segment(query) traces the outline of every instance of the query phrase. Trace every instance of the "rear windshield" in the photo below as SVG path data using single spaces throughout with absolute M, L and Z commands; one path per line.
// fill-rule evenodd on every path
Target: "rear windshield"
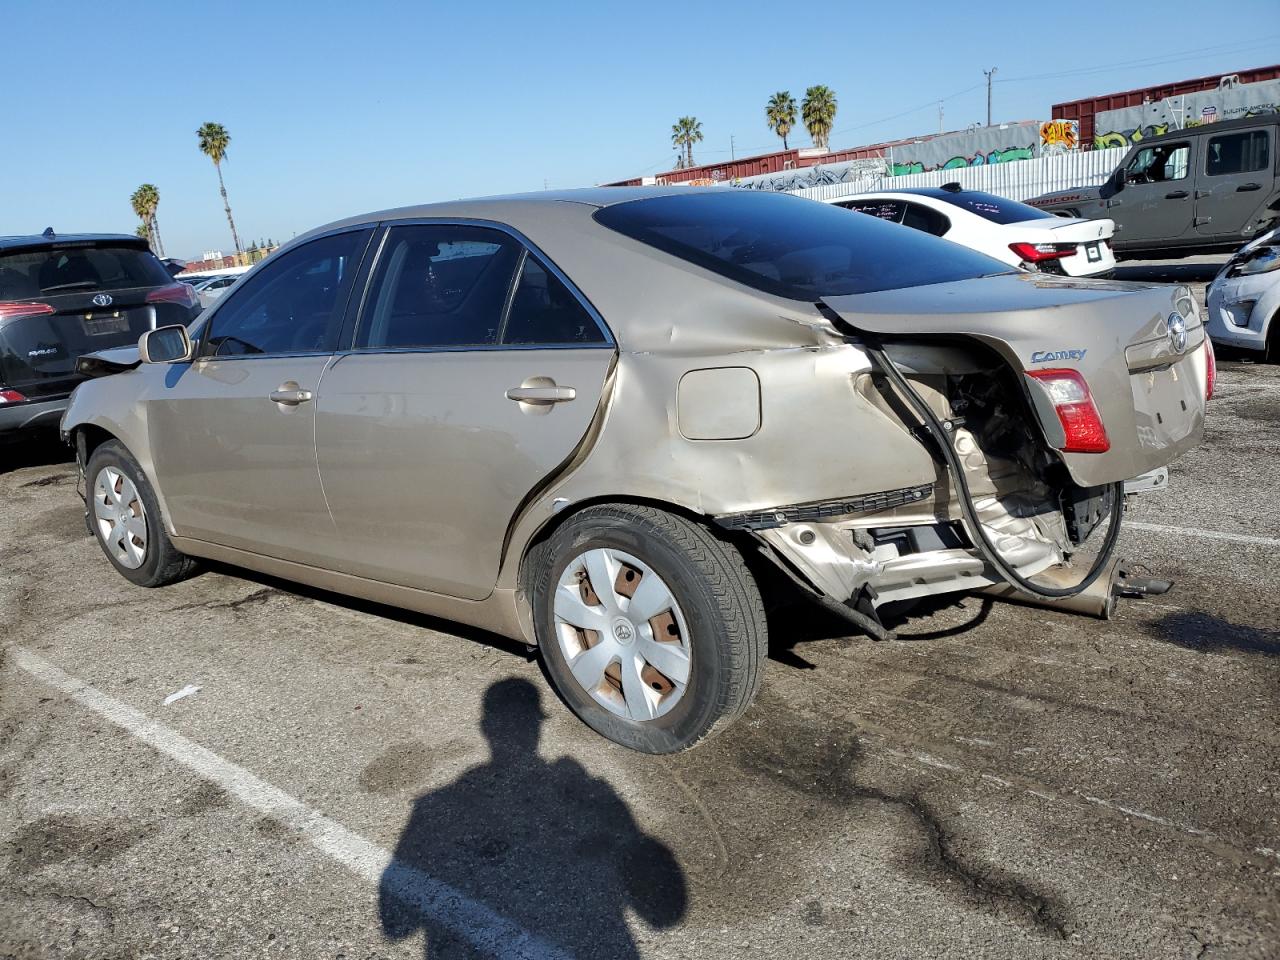
M 778 296 L 810 302 L 825 297 L 925 285 L 1008 272 L 1009 266 L 952 242 L 868 216 L 851 216 L 846 209 L 789 195 L 726 189 L 624 202 L 597 210 L 594 218 L 604 226 L 745 285 Z
M 941 191 L 932 196 L 998 224 L 1007 224 L 1039 219 L 1053 218 L 1053 214 L 1047 213 L 1032 206 L 979 191 L 964 191 L 956 193 Z
M 166 285 L 172 282 L 167 270 L 150 251 L 124 246 L 103 245 L 79 245 L 60 248 L 0 254 L 0 300 L 21 300 L 45 295 L 88 290 L 111 290 Z

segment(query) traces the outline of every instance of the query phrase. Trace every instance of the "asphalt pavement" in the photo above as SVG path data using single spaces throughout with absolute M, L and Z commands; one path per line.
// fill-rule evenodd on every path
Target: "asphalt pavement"
M 1280 367 L 1224 362 L 1203 445 L 1173 467 L 1171 488 L 1135 501 L 1119 553 L 1177 581 L 1168 596 L 1124 603 L 1110 622 L 966 597 L 916 610 L 893 641 L 877 643 L 791 609 L 773 614 L 771 659 L 759 701 L 736 726 L 690 753 L 661 759 L 631 753 L 592 734 L 559 703 L 524 649 L 488 634 L 219 567 L 168 589 L 140 590 L 116 575 L 85 531 L 72 466 L 56 445 L 0 454 L 0 957 L 724 957 L 1275 957 L 1280 955 L 1280 559 Z

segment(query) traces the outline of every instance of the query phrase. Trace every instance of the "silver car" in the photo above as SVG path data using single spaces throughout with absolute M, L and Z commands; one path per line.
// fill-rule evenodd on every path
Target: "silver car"
M 728 190 L 604 188 L 412 207 L 351 218 L 300 237 L 257 268 L 190 327 L 154 330 L 129 350 L 85 357 L 81 368 L 100 375 L 79 387 L 62 424 L 84 470 L 87 518 L 110 562 L 133 583 L 153 587 L 186 576 L 202 557 L 472 624 L 538 647 L 560 696 L 590 727 L 644 752 L 676 752 L 723 728 L 752 702 L 768 653 L 762 587 L 806 598 L 880 638 L 884 604 L 981 588 L 1097 613 L 1110 603 L 1125 480 L 1167 465 L 1200 440 L 1209 364 L 1197 308 L 1186 290 L 1031 275 L 924 233 L 791 196 Z M 1088 539 L 1101 545 L 1089 562 L 1071 559 Z

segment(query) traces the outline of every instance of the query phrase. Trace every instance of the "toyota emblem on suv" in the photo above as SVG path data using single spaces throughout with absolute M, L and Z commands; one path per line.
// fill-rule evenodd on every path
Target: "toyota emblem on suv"
M 112 304 L 113 298 L 109 295 L 105 293 L 99 293 L 93 297 L 91 302 L 95 305 L 101 307 L 106 307 Z
M 1187 347 L 1188 337 L 1185 319 L 1181 314 L 1175 312 L 1169 316 L 1167 323 L 1168 337 L 1171 348 L 1178 354 L 1184 353 Z

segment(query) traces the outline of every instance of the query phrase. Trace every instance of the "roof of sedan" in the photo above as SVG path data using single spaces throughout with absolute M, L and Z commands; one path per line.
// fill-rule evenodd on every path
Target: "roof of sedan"
M 659 187 L 594 187 L 487 196 L 414 205 L 382 211 L 360 218 L 371 219 L 375 216 L 385 219 L 438 215 L 477 205 L 491 206 L 506 203 L 517 203 L 523 205 L 531 203 L 575 203 L 600 208 L 634 200 L 673 195 L 709 192 L 725 189 L 712 187 L 701 188 L 678 186 Z
M 143 247 L 147 242 L 135 235 L 104 233 L 81 233 L 79 234 L 56 234 L 0 236 L 0 250 L 69 244 L 77 244 L 101 242 L 122 243 Z

